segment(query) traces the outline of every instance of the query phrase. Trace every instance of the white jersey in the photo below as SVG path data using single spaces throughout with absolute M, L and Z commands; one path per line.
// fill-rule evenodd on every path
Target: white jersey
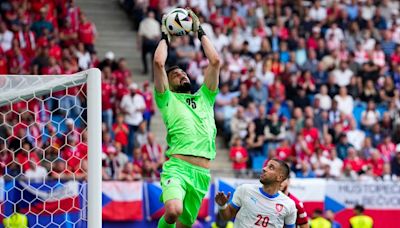
M 279 228 L 284 227 L 284 225 L 294 227 L 296 222 L 297 210 L 294 201 L 280 191 L 274 195 L 270 195 L 264 192 L 261 186 L 257 184 L 243 184 L 236 189 L 231 204 L 234 207 L 239 210 L 235 218 L 234 227 L 258 227 Z

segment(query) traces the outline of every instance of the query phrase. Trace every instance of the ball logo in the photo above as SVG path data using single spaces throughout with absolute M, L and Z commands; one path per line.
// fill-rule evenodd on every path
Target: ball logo
M 283 207 L 283 205 L 281 204 L 276 204 L 276 208 L 275 206 L 277 213 L 278 211 L 278 213 L 282 211 Z

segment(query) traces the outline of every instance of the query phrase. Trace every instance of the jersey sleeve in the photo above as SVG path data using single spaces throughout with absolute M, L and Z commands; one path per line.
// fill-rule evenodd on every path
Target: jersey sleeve
M 164 108 L 167 105 L 171 95 L 171 91 L 168 89 L 165 90 L 164 93 L 157 92 L 156 88 L 155 90 L 154 88 L 155 99 L 157 106 L 160 109 Z
M 204 84 L 203 84 L 200 89 L 201 93 L 203 94 L 206 99 L 205 99 L 210 106 L 213 106 L 215 102 L 217 94 L 218 94 L 219 90 L 219 89 L 214 90 L 216 91 L 212 91 Z
M 296 224 L 299 225 L 307 224 L 308 222 L 307 214 L 305 210 L 304 206 L 302 202 L 296 202 L 297 215 Z
M 297 210 L 293 201 L 290 205 L 288 214 L 285 216 L 284 221 L 286 227 L 291 227 L 291 226 L 295 227 L 296 220 L 297 214 Z
M 243 192 L 243 185 L 241 186 L 239 186 L 234 193 L 233 196 L 232 200 L 230 204 L 237 210 L 242 206 Z

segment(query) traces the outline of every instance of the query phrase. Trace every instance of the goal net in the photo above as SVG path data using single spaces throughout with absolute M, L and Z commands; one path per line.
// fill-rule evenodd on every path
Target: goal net
M 91 69 L 71 75 L 0 75 L 0 217 L 3 227 L 101 227 L 101 72 L 97 69 Z

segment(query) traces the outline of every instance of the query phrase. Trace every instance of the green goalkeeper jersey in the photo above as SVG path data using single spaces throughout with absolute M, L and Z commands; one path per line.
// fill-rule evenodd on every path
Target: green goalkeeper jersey
M 162 117 L 167 129 L 167 142 L 169 147 L 166 154 L 169 157 L 174 154 L 189 155 L 203 157 L 213 160 L 216 155 L 215 141 L 216 133 L 216 128 L 214 118 L 214 111 L 213 107 L 215 102 L 215 98 L 219 90 L 213 91 L 210 90 L 203 84 L 199 90 L 194 94 L 176 93 L 167 89 L 164 93 L 159 93 L 155 90 L 155 100 L 157 105 L 160 110 Z

